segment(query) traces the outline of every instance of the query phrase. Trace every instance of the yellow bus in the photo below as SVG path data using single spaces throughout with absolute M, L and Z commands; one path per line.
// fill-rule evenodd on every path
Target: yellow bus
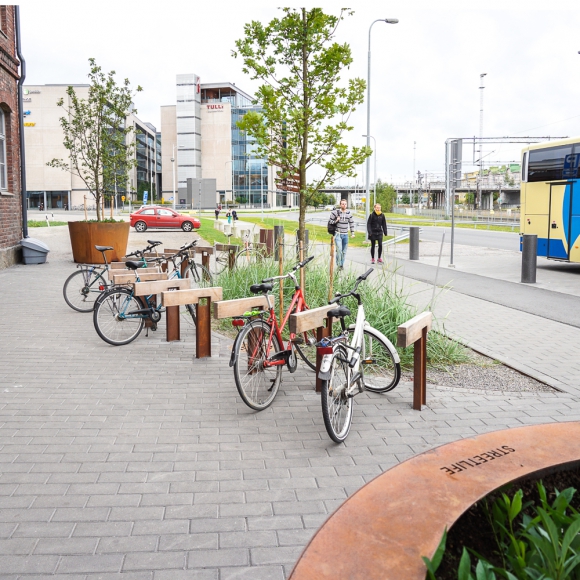
M 521 204 L 520 233 L 537 235 L 537 255 L 550 259 L 571 262 L 580 262 L 580 138 L 575 138 L 530 145 L 522 151 Z

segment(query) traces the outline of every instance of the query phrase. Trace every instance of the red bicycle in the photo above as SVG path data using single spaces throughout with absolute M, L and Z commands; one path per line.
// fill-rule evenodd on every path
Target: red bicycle
M 255 410 L 263 410 L 273 402 L 281 383 L 283 366 L 287 367 L 290 373 L 296 372 L 297 364 L 296 351 L 313 371 L 316 367 L 316 336 L 314 330 L 298 335 L 291 334 L 285 346 L 282 333 L 288 321 L 290 314 L 309 310 L 295 275 L 296 271 L 310 262 L 313 256 L 296 265 L 287 275 L 264 279 L 261 284 L 252 285 L 250 289 L 253 294 L 262 294 L 266 297 L 273 287 L 272 281 L 290 278 L 294 282 L 295 290 L 281 326 L 278 323 L 273 306 L 269 310 L 253 312 L 233 320 L 233 325 L 242 327 L 233 345 L 230 366 L 233 366 L 235 380 L 238 391 L 246 405 Z M 265 321 L 266 312 L 269 317 Z

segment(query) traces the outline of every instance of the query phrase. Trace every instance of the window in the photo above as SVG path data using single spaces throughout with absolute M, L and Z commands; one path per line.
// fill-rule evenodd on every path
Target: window
M 521 175 L 521 181 L 527 182 L 528 178 L 527 173 L 527 168 L 528 152 L 524 152 L 522 164 Z
M 153 215 L 155 214 L 155 210 L 153 209 L 146 209 L 142 211 L 141 210 L 140 215 Z
M 171 211 L 166 209 L 159 209 L 158 212 L 159 215 L 168 216 L 172 216 L 176 215 Z
M 572 145 L 566 145 L 564 146 L 554 147 L 536 150 L 531 150 L 529 155 L 528 178 L 528 182 L 545 182 L 563 179 L 563 173 L 566 157 L 572 154 Z
M 7 179 L 6 156 L 6 131 L 5 114 L 0 108 L 0 190 L 7 190 Z

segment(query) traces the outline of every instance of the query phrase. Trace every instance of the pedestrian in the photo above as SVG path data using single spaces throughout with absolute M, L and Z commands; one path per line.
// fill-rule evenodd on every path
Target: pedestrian
M 341 271 L 343 268 L 348 245 L 348 233 L 350 228 L 351 236 L 354 237 L 354 220 L 350 210 L 347 209 L 347 203 L 346 199 L 341 199 L 340 204 L 340 208 L 332 211 L 330 219 L 334 219 L 337 226 L 335 237 L 336 251 L 336 262 L 337 266 Z
M 238 220 L 238 218 L 236 210 L 232 210 L 232 217 L 234 221 L 234 222 Z
M 371 243 L 371 264 L 375 264 L 375 244 L 378 244 L 378 263 L 383 264 L 382 255 L 383 234 L 387 236 L 387 227 L 385 215 L 381 212 L 381 205 L 377 203 L 374 207 L 374 211 L 371 213 L 367 222 L 367 230 L 369 239 Z
M 226 215 L 228 222 L 228 224 L 231 224 L 231 214 L 229 210 Z
M 220 211 L 219 205 L 214 211 L 215 211 L 215 217 L 216 221 L 218 220 Z

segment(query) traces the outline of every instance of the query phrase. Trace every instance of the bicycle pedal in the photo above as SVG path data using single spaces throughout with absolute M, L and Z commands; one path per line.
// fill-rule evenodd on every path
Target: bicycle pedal
M 375 359 L 369 358 L 361 360 L 361 364 L 374 364 L 376 363 Z

